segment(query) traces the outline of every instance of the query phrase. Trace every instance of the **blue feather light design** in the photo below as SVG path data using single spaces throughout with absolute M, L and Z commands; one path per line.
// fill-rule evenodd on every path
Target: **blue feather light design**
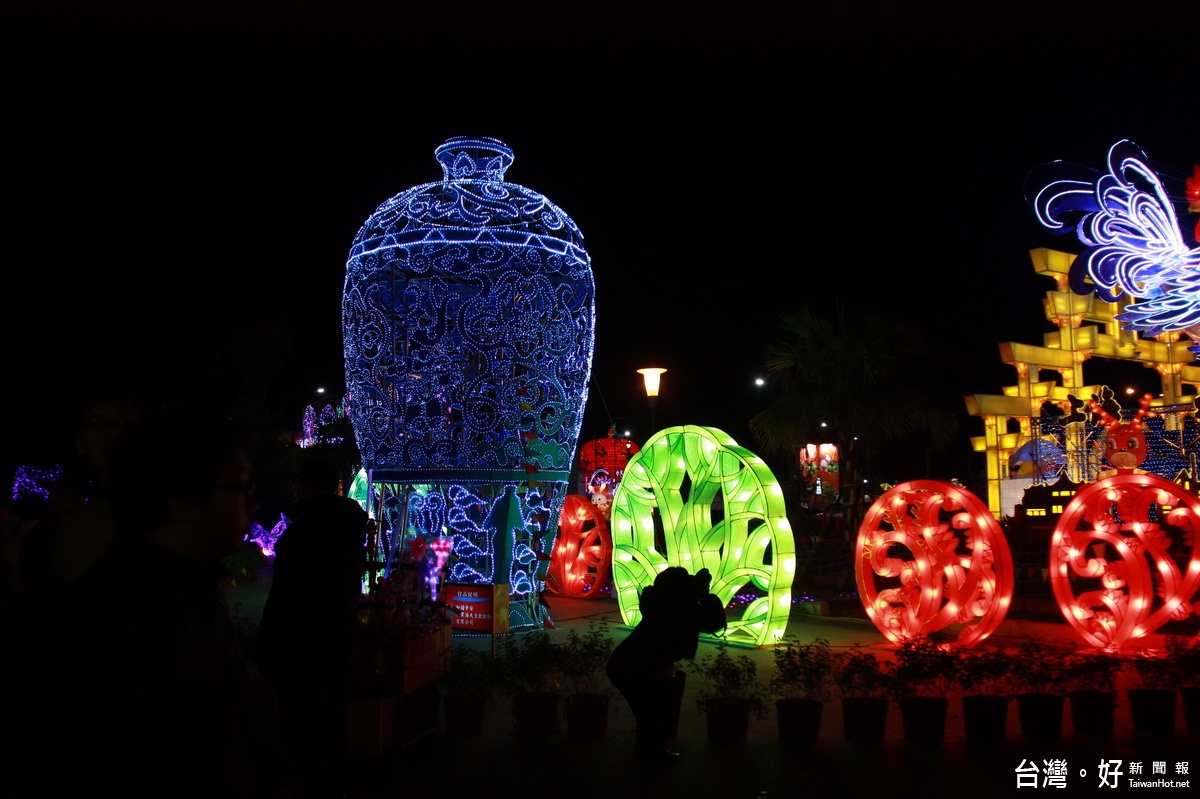
M 1200 249 L 1186 245 L 1172 201 L 1141 148 L 1130 140 L 1120 140 L 1109 149 L 1106 173 L 1056 161 L 1034 172 L 1030 181 L 1039 188 L 1031 199 L 1039 223 L 1052 232 L 1063 234 L 1074 231 L 1085 248 L 1071 267 L 1071 288 L 1081 295 L 1094 291 L 1099 298 L 1112 303 L 1122 295 L 1135 298 L 1118 317 L 1119 321 L 1150 336 L 1181 330 L 1196 338 L 1200 335 Z

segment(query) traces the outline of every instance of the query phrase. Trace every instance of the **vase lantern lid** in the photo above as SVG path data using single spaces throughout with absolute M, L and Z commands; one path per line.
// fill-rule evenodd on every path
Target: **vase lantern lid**
M 502 142 L 494 138 L 482 137 L 452 137 L 439 146 L 435 151 L 435 157 L 442 167 L 445 180 L 474 180 L 503 181 L 505 172 L 514 159 L 512 150 Z

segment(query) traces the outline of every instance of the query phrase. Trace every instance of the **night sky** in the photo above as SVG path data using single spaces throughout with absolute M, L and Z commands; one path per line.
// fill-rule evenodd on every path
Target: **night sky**
M 220 397 L 244 390 L 245 374 L 256 375 L 272 405 L 298 416 L 318 385 L 342 389 L 340 298 L 346 254 L 357 229 L 383 201 L 406 188 L 442 177 L 432 150 L 451 135 L 494 136 L 515 150 L 506 178 L 545 194 L 577 221 L 594 262 L 597 318 L 593 381 L 583 439 L 603 435 L 613 416 L 643 439 L 650 422 L 636 367 L 668 367 L 657 422 L 717 425 L 752 448 L 746 421 L 767 402 L 753 382 L 779 315 L 807 304 L 855 303 L 906 317 L 943 345 L 944 357 L 929 364 L 927 381 L 964 422 L 963 446 L 939 465 L 945 478 L 982 465 L 965 440 L 982 429 L 963 409 L 963 394 L 996 393 L 1015 376 L 997 357 L 1000 341 L 1038 342 L 1047 329 L 1040 298 L 1053 284 L 1033 274 L 1027 251 L 1041 245 L 1077 251 L 1076 241 L 1040 232 L 1024 197 L 1024 178 L 1037 165 L 1058 158 L 1100 168 L 1110 144 L 1125 137 L 1140 144 L 1176 196 L 1200 155 L 1195 3 L 1008 3 L 754 2 L 487 3 L 231 2 L 69 4 L 7 1 L 0 15 L 0 60 L 4 100 L 2 324 L 6 372 L 0 392 L 10 437 L 5 462 L 34 457 L 74 397 L 98 380 L 117 376 L 142 391 Z

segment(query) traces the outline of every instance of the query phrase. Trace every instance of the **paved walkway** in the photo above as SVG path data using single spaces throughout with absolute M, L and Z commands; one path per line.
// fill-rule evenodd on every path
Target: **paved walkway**
M 457 797 L 500 797 L 584 799 L 681 796 L 760 799 L 766 797 L 983 797 L 1019 795 L 1016 768 L 1031 759 L 1041 768 L 1048 759 L 1065 759 L 1070 772 L 1056 796 L 1113 795 L 1100 789 L 1097 773 L 1100 761 L 1121 760 L 1120 790 L 1128 791 L 1129 762 L 1143 763 L 1144 779 L 1151 779 L 1152 761 L 1166 762 L 1167 778 L 1187 780 L 1189 775 L 1175 776 L 1176 762 L 1188 762 L 1200 780 L 1200 734 L 1185 732 L 1181 710 L 1174 733 L 1151 737 L 1135 734 L 1125 701 L 1119 701 L 1113 738 L 1094 742 L 1072 727 L 1068 706 L 1060 743 L 1036 746 L 1021 738 L 1015 702 L 1009 708 L 1008 737 L 1003 746 L 984 750 L 966 743 L 958 699 L 952 697 L 943 746 L 919 746 L 905 742 L 899 710 L 891 709 L 884 745 L 864 748 L 844 742 L 840 704 L 829 702 L 823 715 L 820 740 L 814 747 L 792 749 L 779 745 L 774 714 L 752 720 L 746 745 L 722 748 L 710 744 L 691 689 L 684 696 L 677 747 L 682 762 L 668 767 L 644 767 L 633 759 L 634 720 L 623 700 L 614 701 L 607 734 L 602 740 L 574 740 L 564 731 L 542 742 L 514 738 L 508 698 L 497 696 L 490 701 L 482 738 L 452 741 L 441 728 L 411 745 L 395 748 L 381 756 L 357 758 L 352 796 L 357 799 L 411 796 L 416 790 Z M 870 646 L 883 657 L 891 656 L 884 638 L 867 620 L 796 615 L 789 623 L 787 633 L 804 642 L 820 636 L 836 647 Z M 615 641 L 627 634 L 614 599 L 579 600 L 550 598 L 557 636 L 597 620 Z M 1074 641 L 1066 624 L 1007 619 L 992 640 L 1014 648 L 1026 636 L 1062 644 Z M 237 589 L 231 600 L 251 615 L 265 585 Z M 770 675 L 772 649 L 738 649 L 755 659 L 761 675 Z M 490 638 L 455 635 L 454 642 L 490 648 Z M 700 654 L 715 650 L 715 643 L 701 642 Z

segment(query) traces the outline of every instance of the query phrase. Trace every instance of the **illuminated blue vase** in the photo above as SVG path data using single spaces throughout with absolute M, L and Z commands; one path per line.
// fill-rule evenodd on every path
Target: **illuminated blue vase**
M 453 536 L 450 582 L 510 584 L 513 626 L 540 623 L 537 597 L 569 477 L 586 399 L 594 339 L 594 282 L 582 235 L 568 215 L 539 193 L 504 180 L 513 152 L 494 138 L 451 138 L 435 150 L 444 179 L 410 188 L 384 202 L 357 232 L 349 255 L 343 297 L 343 326 L 348 409 L 365 469 L 383 489 L 384 541 L 393 551 L 415 537 Z

